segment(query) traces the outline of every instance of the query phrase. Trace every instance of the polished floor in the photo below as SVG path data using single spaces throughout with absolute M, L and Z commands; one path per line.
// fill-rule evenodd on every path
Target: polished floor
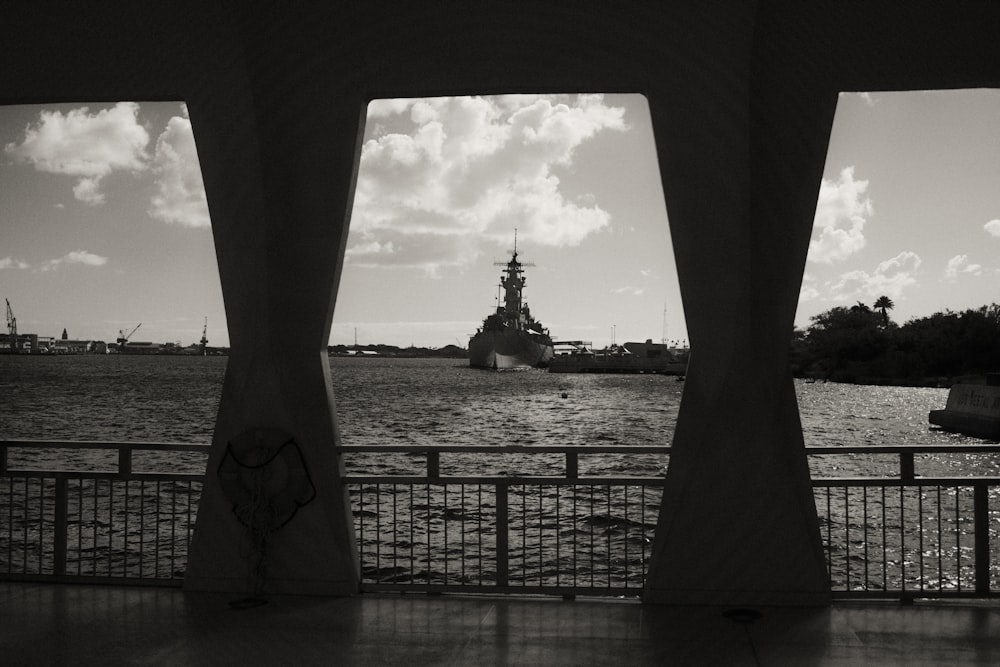
M 363 596 L 339 599 L 296 597 L 271 598 L 266 604 L 234 609 L 231 595 L 189 594 L 177 590 L 68 585 L 0 583 L 0 665 L 19 665 L 679 665 L 1000 665 L 1000 604 L 845 604 L 813 609 L 763 608 L 735 615 L 719 608 L 656 606 L 620 601 L 431 596 Z

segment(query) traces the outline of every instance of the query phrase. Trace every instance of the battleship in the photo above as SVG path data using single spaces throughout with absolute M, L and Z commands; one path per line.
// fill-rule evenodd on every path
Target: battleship
M 484 319 L 482 325 L 470 339 L 468 349 L 470 367 L 500 370 L 545 367 L 554 354 L 554 347 L 548 331 L 531 314 L 528 305 L 522 298 L 522 292 L 525 282 L 523 267 L 532 265 L 518 261 L 515 233 L 515 243 L 511 259 L 505 264 L 497 261 L 496 265 L 506 267 L 500 278 L 500 286 L 504 293 L 503 305 L 498 304 L 495 312 Z

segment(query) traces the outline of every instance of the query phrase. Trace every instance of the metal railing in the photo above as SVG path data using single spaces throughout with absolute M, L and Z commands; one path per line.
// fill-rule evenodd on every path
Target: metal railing
M 479 446 L 344 446 L 341 451 L 354 457 L 353 466 L 365 467 L 375 463 L 405 471 L 401 474 L 349 474 L 346 478 L 352 500 L 355 531 L 362 561 L 362 590 L 416 590 L 546 594 L 638 596 L 642 591 L 662 494 L 663 476 L 581 474 L 581 460 L 650 456 L 660 459 L 669 451 L 666 447 L 532 446 L 487 447 Z M 441 454 L 467 461 L 452 462 L 450 474 L 442 474 Z M 511 474 L 511 468 L 536 471 L 547 467 L 554 475 Z M 426 458 L 418 471 L 411 457 L 419 452 Z M 494 468 L 493 474 L 469 474 L 470 469 Z M 385 462 L 393 453 L 407 458 L 394 464 Z M 364 454 L 375 457 L 366 465 Z
M 364 590 L 503 592 L 636 596 L 641 593 L 660 504 L 669 447 L 343 446 Z M 182 581 L 203 477 L 206 446 L 151 443 L 94 443 L 37 441 L 0 441 L 0 579 L 179 585 Z M 838 598 L 993 597 L 1000 587 L 1000 476 L 982 473 L 997 468 L 1000 444 L 884 447 L 809 447 L 814 491 L 833 595 Z M 36 455 L 43 450 L 72 469 L 29 469 L 24 464 L 8 467 L 8 451 Z M 650 475 L 624 475 L 637 460 Z M 184 464 L 191 472 L 177 472 L 177 458 L 194 456 Z M 849 467 L 864 474 L 843 475 Z
M 807 449 L 814 466 L 813 483 L 833 595 L 838 598 L 896 598 L 906 601 L 918 598 L 994 597 L 1000 592 L 1000 476 L 982 472 L 998 470 L 1000 445 L 968 445 L 849 447 L 812 447 Z M 882 475 L 827 476 L 821 472 L 825 466 L 814 460 L 829 457 L 858 470 L 881 469 Z
M 176 467 L 178 454 L 191 452 L 204 470 L 205 445 L 150 443 L 108 443 L 52 441 L 0 441 L 0 579 L 89 582 L 179 586 L 182 582 L 203 479 L 202 474 L 158 471 Z M 11 451 L 30 455 L 13 470 L 8 464 Z M 47 461 L 44 469 L 33 468 L 31 459 Z M 59 459 L 58 468 L 50 462 Z

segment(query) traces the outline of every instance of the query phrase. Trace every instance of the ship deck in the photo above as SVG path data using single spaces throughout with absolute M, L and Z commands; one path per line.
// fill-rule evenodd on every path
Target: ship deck
M 761 608 L 759 619 L 745 624 L 728 619 L 720 608 L 655 606 L 624 601 L 409 595 L 342 598 L 281 597 L 257 607 L 232 609 L 230 595 L 185 593 L 175 589 L 17 583 L 0 583 L 1 653 L 5 664 L 141 664 L 228 665 L 232 664 L 459 665 L 481 664 L 610 665 L 718 664 L 722 665 L 997 664 L 1000 659 L 1000 607 L 994 603 L 943 604 L 853 603 L 821 608 Z

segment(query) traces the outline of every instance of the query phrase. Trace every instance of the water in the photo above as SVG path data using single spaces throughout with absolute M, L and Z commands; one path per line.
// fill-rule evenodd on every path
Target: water
M 226 361 L 226 357 L 146 356 L 46 356 L 0 355 L 0 394 L 3 398 L 3 408 L 0 414 L 0 437 L 7 439 L 28 439 L 206 443 L 210 441 L 218 408 Z
M 336 408 L 344 444 L 461 445 L 669 445 L 684 384 L 672 376 L 550 374 L 539 371 L 497 373 L 474 370 L 455 359 L 377 359 L 331 358 Z M 0 438 L 207 443 L 211 439 L 226 363 L 226 357 L 0 356 Z M 867 386 L 796 382 L 796 388 L 806 444 L 828 446 L 909 444 L 974 443 L 978 440 L 929 429 L 927 412 L 945 406 L 947 389 Z
M 671 376 L 649 375 L 550 374 L 540 371 L 495 373 L 471 369 L 461 360 L 332 357 L 331 362 L 337 415 L 344 445 L 667 445 L 671 442 L 684 383 Z M 227 358 L 112 356 L 0 356 L 0 396 L 5 397 L 0 416 L 0 438 L 27 439 L 208 443 L 211 439 Z M 815 446 L 929 445 L 980 441 L 928 428 L 927 413 L 946 404 L 947 389 L 865 386 L 796 382 L 805 443 Z M 561 456 L 505 457 L 498 467 L 483 469 L 477 456 L 445 456 L 443 472 L 544 474 L 560 472 Z M 606 473 L 663 474 L 667 460 L 660 456 L 607 457 L 583 457 L 581 474 L 596 470 Z M 350 472 L 372 474 L 420 472 L 406 456 L 347 456 Z M 813 459 L 813 473 L 886 472 L 891 464 L 875 465 L 871 457 Z M 80 469 L 99 465 L 100 454 L 59 452 L 59 467 Z M 10 464 L 55 464 L 53 451 L 13 451 Z M 940 459 L 952 467 L 983 459 L 967 456 Z M 187 472 L 198 469 L 190 456 L 175 457 Z M 144 455 L 169 467 L 173 460 L 150 454 Z
M 207 443 L 211 441 L 226 364 L 226 357 L 146 356 L 46 356 L 0 355 L 0 393 L 3 402 L 0 411 L 0 439 L 72 440 L 106 442 L 142 442 Z M 51 467 L 74 470 L 107 469 L 112 452 L 32 450 L 23 449 L 10 452 L 10 467 Z M 201 458 L 196 456 L 150 453 L 141 455 L 164 471 L 195 472 Z M 179 460 L 181 469 L 173 467 Z

